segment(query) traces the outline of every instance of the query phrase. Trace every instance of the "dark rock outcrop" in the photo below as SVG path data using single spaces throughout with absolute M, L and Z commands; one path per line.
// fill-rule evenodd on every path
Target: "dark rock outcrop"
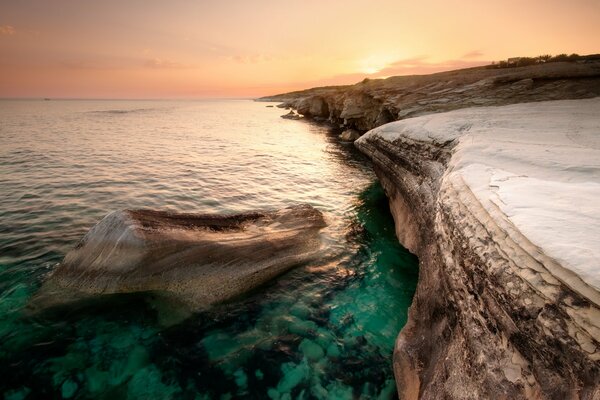
M 356 129 L 363 132 L 392 121 L 426 114 L 476 106 L 498 105 L 551 100 L 589 98 L 600 96 L 600 61 L 591 61 L 584 63 L 574 63 L 560 62 L 515 68 L 499 69 L 480 67 L 427 75 L 405 76 L 366 80 L 354 85 L 317 88 L 262 98 L 265 101 L 282 101 L 281 107 L 291 107 L 306 117 L 329 121 L 337 126 Z
M 291 268 L 308 261 L 319 254 L 321 243 L 319 232 L 325 225 L 322 213 L 308 205 L 299 205 L 271 212 L 261 212 L 222 216 L 214 215 L 181 214 L 148 210 L 126 210 L 109 214 L 91 229 L 74 249 L 70 251 L 44 284 L 32 302 L 32 309 L 59 305 L 91 295 L 142 292 L 154 292 L 187 305 L 192 309 L 200 309 L 246 293 Z
M 302 115 L 297 114 L 294 110 L 290 110 L 287 114 L 281 115 L 281 118 L 294 120 L 298 120 L 304 117 L 300 116 Z

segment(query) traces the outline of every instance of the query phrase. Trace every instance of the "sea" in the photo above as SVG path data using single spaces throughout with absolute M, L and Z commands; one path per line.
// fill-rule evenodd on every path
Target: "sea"
M 5 400 L 36 399 L 389 399 L 397 395 L 391 362 L 395 339 L 406 321 L 418 275 L 418 260 L 397 242 L 386 197 L 367 160 L 349 143 L 339 142 L 337 130 L 324 124 L 279 118 L 287 112 L 268 103 L 245 100 L 163 101 L 95 100 L 0 100 L 0 392 Z M 280 208 L 306 202 L 323 212 L 328 225 L 323 232 L 323 254 L 317 261 L 300 265 L 244 297 L 192 315 L 172 325 L 160 319 L 160 309 L 143 295 L 100 296 L 89 304 L 51 312 L 32 312 L 27 304 L 51 272 L 94 224 L 114 210 L 143 208 L 193 213 L 229 213 Z

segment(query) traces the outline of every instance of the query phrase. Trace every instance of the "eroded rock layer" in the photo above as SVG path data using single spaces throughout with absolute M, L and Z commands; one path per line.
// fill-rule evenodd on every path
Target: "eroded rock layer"
M 474 108 L 398 121 L 373 130 L 354 143 L 369 156 L 389 198 L 399 240 L 420 257 L 420 273 L 418 286 L 407 324 L 397 339 L 393 364 L 400 397 L 404 399 L 462 399 L 501 398 L 600 399 L 600 214 L 597 200 L 600 194 L 600 99 L 534 103 L 502 107 Z
M 34 300 L 38 307 L 54 305 L 89 295 L 142 292 L 154 292 L 166 295 L 194 308 L 201 308 L 233 298 L 255 288 L 287 270 L 317 256 L 321 245 L 319 232 L 325 225 L 322 213 L 308 205 L 299 205 L 272 212 L 262 212 L 222 216 L 214 215 L 181 214 L 149 210 L 129 210 L 114 212 L 106 216 L 88 232 L 74 250 L 68 253 L 62 263 L 55 269 Z

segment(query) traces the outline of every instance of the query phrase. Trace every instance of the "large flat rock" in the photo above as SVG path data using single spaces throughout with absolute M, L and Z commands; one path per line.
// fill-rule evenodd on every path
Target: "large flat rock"
M 287 270 L 310 260 L 317 256 L 321 247 L 319 232 L 325 225 L 322 213 L 308 205 L 298 205 L 275 211 L 228 215 L 181 214 L 154 210 L 129 210 L 113 212 L 96 224 L 53 272 L 34 301 L 38 307 L 58 304 L 89 295 L 144 292 L 155 292 L 165 295 L 197 309 L 227 300 L 248 292 Z
M 415 118 L 388 124 L 368 133 L 393 143 L 402 137 L 425 142 L 457 141 L 444 178 L 450 184 L 461 184 L 472 193 L 477 203 L 473 207 L 481 206 L 507 234 L 520 232 L 543 253 L 574 274 L 556 269 L 553 274 L 600 305 L 599 297 L 595 292 L 600 289 L 600 98 L 585 100 L 530 103 L 501 107 L 473 108 Z
M 354 143 L 370 157 L 388 195 L 399 238 L 420 257 L 421 266 L 418 287 L 407 325 L 399 335 L 394 354 L 394 367 L 400 395 L 404 398 L 597 398 L 600 394 L 600 156 L 600 98 L 529 103 L 497 107 L 472 108 L 412 118 L 383 125 L 366 134 Z

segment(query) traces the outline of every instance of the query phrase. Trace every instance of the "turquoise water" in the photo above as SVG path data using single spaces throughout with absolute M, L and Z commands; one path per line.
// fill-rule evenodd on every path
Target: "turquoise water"
M 397 243 L 386 200 L 365 159 L 350 145 L 341 144 L 327 127 L 279 118 L 282 110 L 249 101 L 176 102 L 148 101 L 0 101 L 0 389 L 5 399 L 46 398 L 174 399 L 285 398 L 392 398 L 395 392 L 390 358 L 397 333 L 404 324 L 417 280 L 417 260 Z M 58 313 L 27 314 L 26 305 L 48 273 L 92 225 L 112 210 L 127 208 L 158 208 L 189 212 L 231 212 L 280 207 L 305 201 L 322 210 L 327 220 L 323 257 L 312 264 L 300 266 L 242 299 L 193 316 L 171 327 L 161 321 L 160 304 L 148 302 L 144 295 L 110 296 Z

